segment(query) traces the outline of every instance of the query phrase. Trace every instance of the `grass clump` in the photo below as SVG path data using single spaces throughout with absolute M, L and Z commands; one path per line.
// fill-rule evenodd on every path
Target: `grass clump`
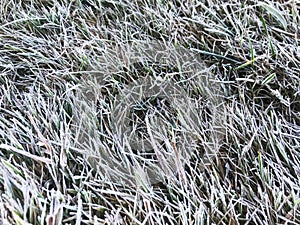
M 223 3 L 216 1 L 143 1 L 107 1 L 59 0 L 13 1 L 3 0 L 0 4 L 0 85 L 0 224 L 77 224 L 299 224 L 300 174 L 300 102 L 299 4 L 295 1 L 244 1 L 234 0 Z

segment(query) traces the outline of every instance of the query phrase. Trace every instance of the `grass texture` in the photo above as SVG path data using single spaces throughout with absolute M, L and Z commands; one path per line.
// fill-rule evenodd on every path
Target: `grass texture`
M 37 224 L 48 225 L 71 224 L 112 224 L 227 225 L 300 224 L 300 31 L 300 4 L 299 0 L 281 1 L 231 0 L 227 1 L 207 0 L 119 0 L 23 0 L 0 0 L 0 224 Z

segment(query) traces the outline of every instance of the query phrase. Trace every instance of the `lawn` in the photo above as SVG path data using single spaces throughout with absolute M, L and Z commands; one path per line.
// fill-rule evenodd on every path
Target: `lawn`
M 0 0 L 0 224 L 34 224 L 48 225 L 71 224 L 126 224 L 239 225 L 300 224 L 300 14 L 300 0 L 280 1 L 230 0 L 226 2 L 214 0 L 94 0 Z

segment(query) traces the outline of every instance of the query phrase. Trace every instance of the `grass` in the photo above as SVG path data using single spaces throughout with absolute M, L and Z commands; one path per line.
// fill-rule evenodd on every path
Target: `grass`
M 148 1 L 140 0 L 134 1 L 44 0 L 28 1 L 2 0 L 0 4 L 0 159 L 0 224 L 207 224 L 300 224 L 300 218 L 300 102 L 299 1 L 247 1 L 233 0 L 222 3 L 218 1 Z

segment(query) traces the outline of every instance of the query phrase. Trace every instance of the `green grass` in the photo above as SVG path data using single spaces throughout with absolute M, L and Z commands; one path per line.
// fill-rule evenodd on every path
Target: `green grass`
M 300 224 L 300 102 L 299 1 L 208 1 L 146 0 L 128 1 L 39 0 L 31 1 L 1 0 L 0 6 L 0 224 L 187 224 Z M 135 113 L 128 113 L 135 107 Z

